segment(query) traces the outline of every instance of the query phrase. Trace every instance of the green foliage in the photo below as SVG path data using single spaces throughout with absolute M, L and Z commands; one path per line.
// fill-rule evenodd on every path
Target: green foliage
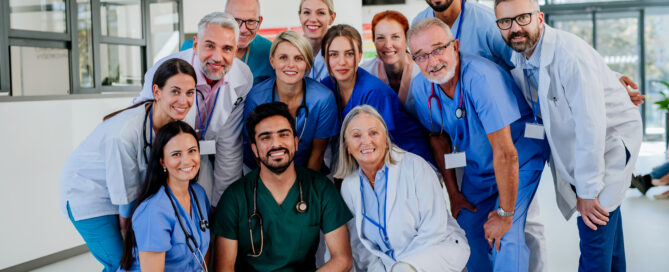
M 653 104 L 658 105 L 658 108 L 662 110 L 669 111 L 669 96 L 664 92 L 669 89 L 669 82 L 658 80 L 654 80 L 656 81 L 652 81 L 652 83 L 658 83 L 662 85 L 663 85 L 666 90 L 664 91 L 659 91 L 662 96 L 662 99 L 658 100 Z

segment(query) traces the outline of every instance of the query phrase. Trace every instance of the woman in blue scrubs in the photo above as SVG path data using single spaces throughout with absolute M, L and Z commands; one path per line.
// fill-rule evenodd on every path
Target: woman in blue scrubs
M 356 29 L 348 25 L 341 24 L 331 27 L 325 35 L 321 50 L 326 53 L 325 58 L 330 76 L 322 80 L 323 84 L 330 88 L 335 94 L 340 117 L 339 124 L 350 110 L 359 105 L 367 104 L 375 108 L 381 115 L 388 126 L 392 139 L 400 148 L 419 155 L 429 162 L 434 161 L 429 150 L 427 142 L 427 131 L 414 119 L 406 113 L 396 93 L 386 84 L 365 70 L 357 67 L 362 55 L 361 37 Z
M 307 38 L 311 45 L 314 59 L 312 67 L 307 75 L 310 78 L 319 81 L 328 76 L 328 72 L 323 55 L 320 50 L 321 48 L 321 43 L 329 26 L 334 22 L 336 15 L 334 8 L 333 0 L 301 0 L 298 12 L 304 38 Z
M 196 76 L 193 67 L 188 63 L 179 59 L 171 59 L 159 66 L 153 79 L 153 93 L 155 100 L 144 101 L 125 109 L 108 115 L 78 147 L 70 156 L 66 162 L 60 177 L 61 210 L 71 221 L 86 243 L 93 256 L 104 266 L 104 271 L 116 271 L 119 266 L 123 248 L 121 232 L 125 230 L 133 201 L 137 198 L 146 170 L 150 147 L 156 131 L 169 122 L 184 119 L 192 106 L 195 95 Z
M 254 86 L 247 96 L 244 109 L 244 120 L 258 105 L 273 102 L 282 102 L 288 105 L 289 110 L 296 122 L 296 135 L 299 139 L 299 143 L 295 158 L 295 165 L 305 166 L 315 171 L 319 172 L 323 163 L 325 151 L 329 142 L 329 138 L 337 134 L 337 111 L 334 96 L 329 89 L 313 79 L 305 77 L 312 65 L 312 50 L 307 39 L 292 31 L 283 31 L 275 38 L 270 49 L 270 62 L 277 75 Z M 254 156 L 247 139 L 246 141 L 245 154 L 245 160 L 250 168 L 258 167 Z
M 160 129 L 153 144 L 145 181 L 133 212 L 125 238 L 123 256 L 121 263 L 121 271 L 207 271 L 208 252 L 210 237 L 208 222 L 210 207 L 205 191 L 196 181 L 200 165 L 199 145 L 195 131 L 184 121 L 175 121 L 169 123 Z

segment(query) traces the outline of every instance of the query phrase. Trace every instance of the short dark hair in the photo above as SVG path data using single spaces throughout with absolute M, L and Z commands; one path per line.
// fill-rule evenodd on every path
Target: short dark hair
M 267 118 L 275 116 L 281 116 L 285 118 L 289 123 L 291 127 L 293 134 L 295 134 L 296 127 L 294 119 L 290 113 L 288 107 L 285 103 L 281 102 L 273 102 L 271 103 L 261 104 L 254 109 L 250 112 L 247 118 L 246 124 L 246 128 L 249 136 L 249 140 L 251 144 L 255 144 L 255 140 L 256 132 L 255 128 L 258 123 Z

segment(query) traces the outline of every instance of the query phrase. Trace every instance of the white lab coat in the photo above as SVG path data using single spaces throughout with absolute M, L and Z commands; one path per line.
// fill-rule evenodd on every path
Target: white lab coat
M 206 131 L 205 140 L 216 140 L 216 153 L 213 167 L 207 155 L 202 156 L 198 182 L 205 190 L 212 206 L 216 206 L 221 195 L 227 187 L 242 176 L 242 154 L 243 101 L 254 83 L 252 73 L 246 64 L 235 58 L 233 64 L 223 80 L 225 80 L 221 87 L 210 124 Z M 165 61 L 172 58 L 179 58 L 191 63 L 193 59 L 193 50 L 191 49 L 176 53 L 161 60 L 148 70 L 145 76 L 145 83 L 139 97 L 134 100 L 139 101 L 153 98 L 151 84 L 156 68 Z M 197 108 L 194 103 L 184 121 L 194 127 L 197 120 Z M 198 94 L 195 99 L 202 99 Z
M 545 128 L 546 136 L 551 148 L 551 162 L 558 206 L 567 220 L 576 211 L 576 195 L 571 188 L 570 184 L 575 186 L 578 196 L 585 199 L 599 198 L 600 204 L 609 211 L 616 209 L 622 202 L 625 190 L 628 188 L 642 139 L 642 127 L 639 110 L 632 104 L 626 91 L 614 73 L 608 67 L 601 56 L 589 45 L 575 35 L 556 29 L 544 24 L 544 35 L 541 47 L 538 93 L 541 113 Z M 522 67 L 517 67 L 511 71 L 515 81 L 527 99 L 529 94 Z M 518 64 L 519 53 L 515 52 L 511 60 Z M 625 164 L 626 154 L 625 148 L 629 151 L 629 161 Z
M 396 164 L 388 165 L 387 204 L 387 230 L 390 242 L 395 252 L 396 260 L 410 264 L 419 271 L 462 271 L 466 264 L 470 252 L 464 232 L 447 210 L 437 176 L 429 164 L 417 155 L 407 152 L 400 152 L 393 150 L 391 155 L 397 160 Z M 341 190 L 342 196 L 354 216 L 348 224 L 354 261 L 354 268 L 359 271 L 388 271 L 395 262 L 385 254 L 373 248 L 368 240 L 364 239 L 361 233 L 362 216 L 360 182 L 357 170 L 344 179 Z

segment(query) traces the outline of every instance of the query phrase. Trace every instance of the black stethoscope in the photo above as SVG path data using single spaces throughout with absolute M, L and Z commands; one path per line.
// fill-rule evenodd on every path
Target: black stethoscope
M 248 219 L 249 230 L 251 243 L 252 253 L 247 256 L 254 257 L 259 257 L 262 253 L 263 248 L 264 244 L 263 223 L 262 217 L 260 213 L 257 208 L 257 190 L 259 177 L 260 173 L 257 174 L 254 180 L 253 193 L 253 211 Z M 297 180 L 299 189 L 299 200 L 296 205 L 297 212 L 301 214 L 307 211 L 308 207 L 307 203 L 304 201 L 303 196 L 302 184 L 300 179 L 298 176 Z M 261 242 L 259 251 L 256 253 L 253 236 L 253 226 L 252 222 L 254 217 L 257 217 L 259 223 L 260 229 L 260 238 Z
M 143 138 L 144 142 L 143 147 L 143 156 L 147 165 L 149 160 L 148 161 L 147 149 L 151 146 L 152 142 L 152 138 L 153 132 L 152 133 L 153 126 L 152 113 L 153 103 L 152 103 L 145 115 L 144 122 L 143 121 L 144 126 L 143 131 Z M 149 139 L 147 140 L 147 127 L 146 129 L 147 118 L 149 121 L 149 128 L 148 128 L 151 132 L 149 134 Z
M 307 81 L 303 80 L 303 95 L 302 100 L 296 111 L 296 117 L 299 113 L 300 109 L 303 109 L 305 113 L 304 123 L 300 133 L 298 137 L 298 139 L 301 143 L 302 137 L 306 127 L 308 119 L 309 113 L 309 111 L 306 105 L 306 82 Z M 272 101 L 270 102 L 276 102 L 276 84 L 275 82 L 275 86 L 272 91 Z
M 166 189 L 165 191 L 171 203 L 180 226 L 181 226 L 183 232 L 186 239 L 186 244 L 190 250 L 193 255 L 200 264 L 204 269 L 204 271 L 207 271 L 207 267 L 204 258 L 204 256 L 200 250 L 198 244 L 195 239 L 193 235 L 188 233 L 182 221 L 174 200 L 172 197 L 172 193 L 169 186 L 165 185 Z M 206 231 L 209 227 L 209 222 L 205 219 L 202 211 L 196 194 L 193 190 L 191 185 L 189 185 L 189 191 L 194 200 L 196 204 L 198 215 L 200 219 L 199 224 L 200 229 L 202 232 Z

